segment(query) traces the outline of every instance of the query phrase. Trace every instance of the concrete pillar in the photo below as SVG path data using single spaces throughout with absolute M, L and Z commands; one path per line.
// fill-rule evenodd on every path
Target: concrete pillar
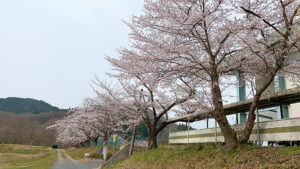
M 236 73 L 237 85 L 238 83 L 237 90 L 237 101 L 241 101 L 246 99 L 246 91 L 245 80 L 243 80 L 242 76 L 242 72 L 239 70 L 237 70 Z M 244 112 L 238 112 L 238 121 L 241 125 L 242 124 L 246 123 L 247 117 L 246 113 Z
M 215 144 L 217 144 L 217 121 L 215 119 Z
M 282 90 L 286 90 L 286 84 L 285 77 L 277 76 L 275 76 L 274 81 L 275 88 L 275 92 L 282 91 Z M 283 104 L 277 107 L 277 117 L 278 119 L 282 119 L 289 118 L 289 114 L 288 105 Z
M 187 138 L 188 140 L 187 145 L 189 145 L 189 132 L 190 126 L 190 122 L 188 120 L 188 125 Z
M 260 145 L 260 134 L 259 121 L 259 112 L 257 107 L 256 110 L 256 118 L 257 132 L 257 144 Z

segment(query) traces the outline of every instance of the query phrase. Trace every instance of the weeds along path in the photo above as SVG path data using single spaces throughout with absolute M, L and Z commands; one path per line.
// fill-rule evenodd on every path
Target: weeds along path
M 65 151 L 66 150 L 58 149 L 58 156 L 54 164 L 51 169 L 95 169 L 99 167 L 100 165 L 100 163 L 90 162 L 83 162 L 72 159 Z

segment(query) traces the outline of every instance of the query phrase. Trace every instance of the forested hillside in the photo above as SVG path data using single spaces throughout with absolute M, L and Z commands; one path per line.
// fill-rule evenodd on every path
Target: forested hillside
M 24 98 L 8 97 L 10 98 L 0 99 L 0 143 L 11 144 L 19 144 L 42 145 L 49 145 L 55 143 L 55 133 L 45 128 L 50 125 L 55 121 L 62 118 L 66 115 L 66 111 L 53 106 L 43 101 L 28 98 Z
M 13 112 L 18 114 L 23 113 L 32 113 L 37 114 L 43 112 L 57 111 L 60 109 L 58 108 L 53 106 L 43 101 L 36 100 L 28 98 L 23 98 L 10 97 L 6 98 L 0 98 L 0 111 L 9 112 Z
M 40 145 L 50 145 L 55 143 L 55 133 L 50 130 L 46 130 L 46 127 L 53 123 L 55 121 L 65 116 L 66 112 L 63 111 L 59 112 L 52 112 L 36 114 L 28 113 L 19 114 L 4 112 L 0 112 L 0 144 L 19 144 Z
M 46 130 L 46 128 L 52 124 L 57 120 L 62 119 L 67 113 L 67 111 L 62 110 L 49 104 L 45 102 L 32 99 L 12 98 L 8 98 L 4 99 L 0 99 L 0 143 L 11 144 L 19 144 L 42 145 L 49 145 L 55 143 L 55 133 L 51 130 Z M 137 135 L 143 136 L 141 138 L 147 139 L 149 136 L 147 128 L 143 122 L 137 126 Z M 167 139 L 169 128 L 162 131 L 159 137 L 161 143 L 167 143 Z M 173 124 L 172 123 L 170 131 L 186 130 L 186 125 L 180 124 L 181 125 Z M 130 136 L 131 132 L 128 133 Z

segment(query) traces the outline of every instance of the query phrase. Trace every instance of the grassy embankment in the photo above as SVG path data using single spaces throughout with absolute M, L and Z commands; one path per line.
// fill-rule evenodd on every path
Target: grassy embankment
M 300 147 L 282 147 L 278 148 L 253 146 L 249 146 L 242 147 L 232 150 L 228 150 L 221 147 L 208 146 L 192 145 L 192 146 L 183 148 L 183 147 L 174 146 L 173 148 L 159 148 L 140 153 L 136 153 L 132 156 L 125 159 L 115 164 L 112 168 L 117 169 L 158 169 L 156 168 L 165 169 L 188 169 L 201 168 L 205 169 L 210 168 L 228 168 L 232 169 L 249 168 L 286 168 L 300 168 Z
M 11 169 L 18 168 L 35 169 L 50 169 L 50 168 L 53 164 L 57 156 L 57 151 L 51 148 L 47 147 L 36 146 L 22 145 L 0 145 L 0 169 Z
M 84 160 L 85 156 L 85 153 L 89 153 L 91 155 L 88 157 L 93 158 L 97 158 L 101 159 L 103 158 L 102 155 L 98 155 L 94 154 L 100 147 L 101 149 L 101 146 L 95 146 L 91 147 L 87 147 L 77 148 L 72 148 L 66 149 L 66 153 L 74 159 L 77 160 Z M 110 158 L 112 154 L 113 148 L 114 147 L 110 146 L 109 145 L 108 158 Z M 118 148 L 115 147 L 114 152 L 118 151 Z

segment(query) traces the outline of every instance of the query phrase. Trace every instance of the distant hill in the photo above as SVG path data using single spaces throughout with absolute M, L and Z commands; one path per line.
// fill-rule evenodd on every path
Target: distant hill
M 13 97 L 9 97 L 7 98 L 0 98 L 0 111 L 9 112 L 13 112 L 17 114 L 26 113 L 31 113 L 38 114 L 42 112 L 58 111 L 60 109 L 58 108 L 53 106 L 43 101 L 41 101 L 29 98 L 21 98 Z
M 40 145 L 48 146 L 55 143 L 55 132 L 51 130 L 47 130 L 46 127 L 53 124 L 57 120 L 62 119 L 68 112 L 62 111 L 56 111 L 49 113 L 46 112 L 37 114 L 29 113 L 22 113 L 18 114 L 10 112 L 4 112 L 0 111 L 0 144 L 21 144 Z M 0 146 L 1 151 L 1 145 Z

